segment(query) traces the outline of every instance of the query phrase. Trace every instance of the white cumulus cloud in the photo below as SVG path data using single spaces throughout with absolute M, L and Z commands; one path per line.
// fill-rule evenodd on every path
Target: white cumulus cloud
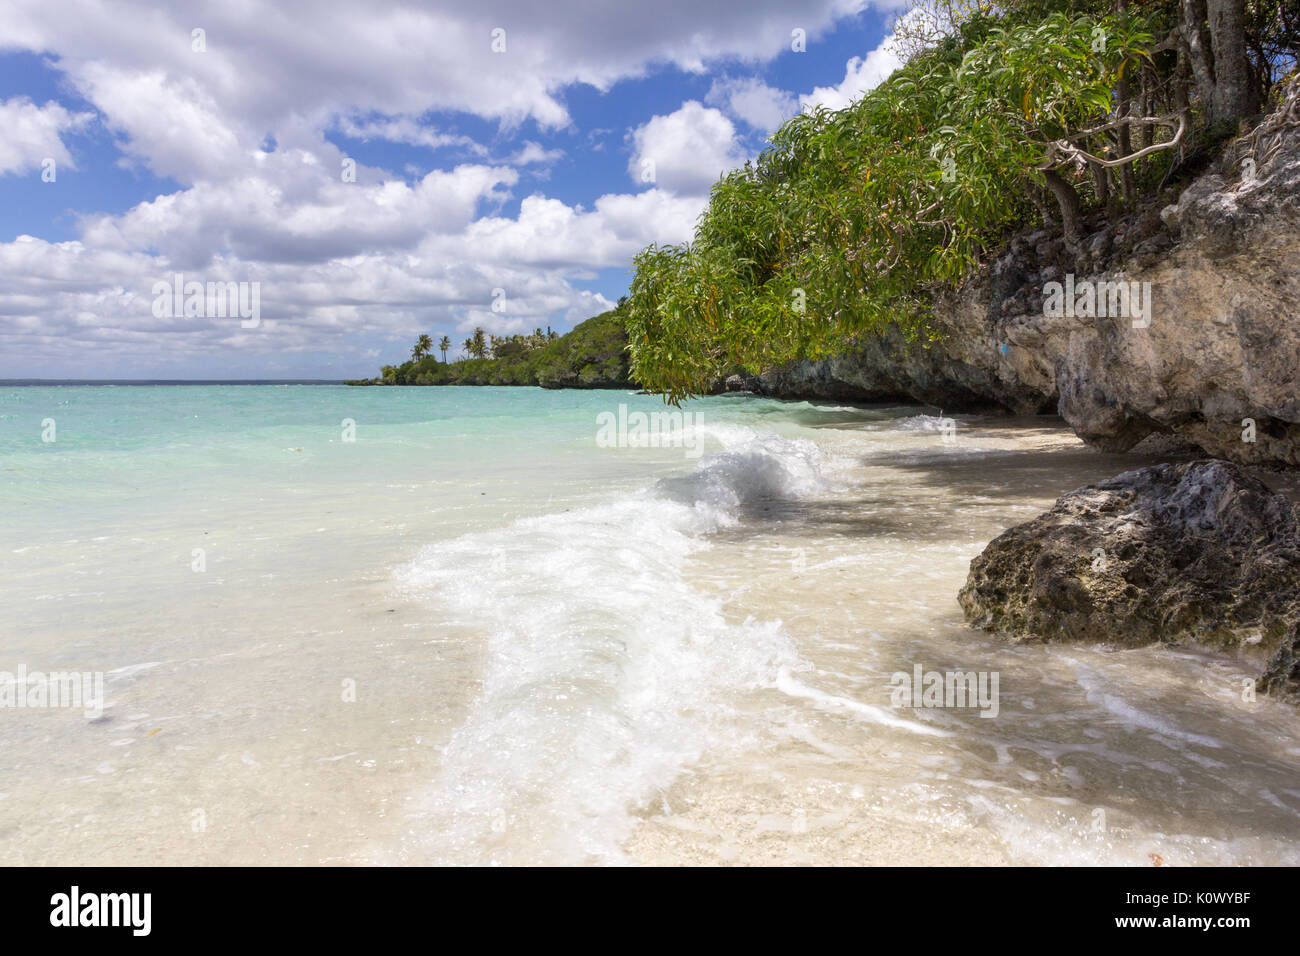
M 72 158 L 62 140 L 62 133 L 81 129 L 94 118 L 90 113 L 71 113 L 58 103 L 49 102 L 39 107 L 23 96 L 0 101 L 0 174 L 22 172 L 39 167 L 46 159 L 53 159 L 57 166 L 75 167 Z
M 863 57 L 853 57 L 847 62 L 844 79 L 835 86 L 817 87 L 810 93 L 800 97 L 801 105 L 806 109 L 822 106 L 832 110 L 842 109 L 878 85 L 903 64 L 893 46 L 892 34 Z
M 769 134 L 799 111 L 799 99 L 792 94 L 773 87 L 754 77 L 736 79 L 726 78 L 715 80 L 705 100 L 709 105 L 720 107 L 752 128 Z
M 812 40 L 865 7 L 865 0 L 753 0 L 740 11 L 731 0 L 676 0 L 630 5 L 500 0 L 490 3 L 319 0 L 201 0 L 181 6 L 95 0 L 6 0 L 0 50 L 33 52 L 98 114 L 17 99 L 0 102 L 0 174 L 28 170 L 45 158 L 72 164 L 64 138 L 94 121 L 118 144 L 123 160 L 180 184 L 121 213 L 82 209 L 77 239 L 64 242 L 26 235 L 0 245 L 0 376 L 153 373 L 190 368 L 269 369 L 299 352 L 354 356 L 373 351 L 375 334 L 401 341 L 415 332 L 482 325 L 500 333 L 586 317 L 610 305 L 604 297 L 581 287 L 601 270 L 626 266 L 644 244 L 687 240 L 715 177 L 747 158 L 736 123 L 767 131 L 792 107 L 792 98 L 757 81 L 726 81 L 708 98 L 636 125 L 629 134 L 634 188 L 580 204 L 537 193 L 507 214 L 522 175 L 536 181 L 564 156 L 544 134 L 571 128 L 565 92 L 578 83 L 602 90 L 668 65 L 694 72 L 719 64 L 762 64 L 787 51 L 795 27 Z M 259 281 L 264 322 L 257 329 L 220 319 L 159 320 L 151 312 L 152 284 L 178 270 L 203 281 Z M 464 151 L 453 169 L 397 175 L 359 164 L 355 183 L 339 176 L 346 155 L 329 137 Z M 463 115 L 494 123 L 500 133 L 490 150 L 431 117 Z M 572 130 L 591 152 L 618 143 L 618 131 Z M 490 311 L 495 288 L 507 289 L 507 310 Z M 654 161 L 655 182 L 640 181 L 642 159 Z M 496 29 L 504 30 L 505 52 L 491 48 Z M 195 28 L 205 30 L 202 50 L 191 39 Z
M 692 100 L 684 103 L 673 113 L 655 116 L 630 133 L 633 149 L 627 169 L 634 182 L 651 182 L 678 195 L 705 195 L 719 175 L 744 163 L 746 155 L 739 143 L 735 126 L 721 111 Z

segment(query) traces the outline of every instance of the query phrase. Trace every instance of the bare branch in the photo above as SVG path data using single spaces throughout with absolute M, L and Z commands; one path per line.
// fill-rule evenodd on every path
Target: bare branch
M 1175 114 L 1160 116 L 1142 116 L 1129 114 L 1115 119 L 1091 129 L 1081 131 L 1064 138 L 1068 141 L 1072 141 L 1116 129 L 1122 126 L 1131 125 L 1161 125 L 1176 129 L 1181 123 Z
M 1126 156 L 1115 159 L 1104 159 L 1095 156 L 1063 139 L 1056 140 L 1048 145 L 1049 162 L 1039 168 L 1050 168 L 1055 157 L 1076 163 L 1091 162 L 1110 168 L 1122 166 L 1155 152 L 1176 147 L 1180 144 L 1186 131 L 1186 123 L 1184 118 L 1180 115 L 1177 132 L 1171 140 L 1153 145 Z

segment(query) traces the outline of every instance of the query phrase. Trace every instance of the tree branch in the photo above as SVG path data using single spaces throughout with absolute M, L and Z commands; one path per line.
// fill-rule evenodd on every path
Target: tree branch
M 1071 162 L 1088 162 L 1111 168 L 1122 166 L 1155 152 L 1176 147 L 1180 144 L 1187 128 L 1185 119 L 1180 115 L 1176 134 L 1171 140 L 1153 145 L 1117 159 L 1105 159 L 1097 157 L 1074 145 L 1068 139 L 1059 139 L 1048 144 L 1049 160 L 1056 157 Z M 1146 118 L 1126 117 L 1123 121 L 1141 120 Z

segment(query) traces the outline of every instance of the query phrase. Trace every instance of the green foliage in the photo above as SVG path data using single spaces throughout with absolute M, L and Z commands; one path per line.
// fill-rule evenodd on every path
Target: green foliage
M 591 388 L 629 387 L 627 340 L 622 309 L 614 309 L 581 323 L 564 336 L 538 329 L 531 334 L 505 337 L 489 336 L 480 329 L 466 341 L 465 351 L 472 357 L 446 364 L 430 354 L 397 367 L 385 366 L 380 380 L 385 384 L 408 385 L 501 385 Z
M 614 309 L 581 323 L 565 335 L 554 339 L 537 353 L 533 363 L 538 385 L 549 388 L 580 387 L 629 387 L 629 359 L 624 310 Z
M 479 327 L 474 330 L 472 335 L 464 341 L 462 348 L 470 357 L 480 359 L 484 358 L 487 352 L 488 346 L 485 330 Z
M 1048 13 L 1038 18 L 991 17 L 975 11 L 958 25 L 955 35 L 916 56 L 879 86 L 843 110 L 803 112 L 778 129 L 756 163 L 726 175 L 715 185 L 692 242 L 681 246 L 652 246 L 638 255 L 628 308 L 633 377 L 673 401 L 704 391 L 724 369 L 738 367 L 757 374 L 766 366 L 804 357 L 820 358 L 843 349 L 855 335 L 893 324 L 912 337 L 926 335 L 934 285 L 967 275 L 991 243 L 1031 218 L 1030 190 L 1041 190 L 1042 168 L 1055 166 L 1076 179 L 1080 172 L 1049 152 L 1052 141 L 1082 134 L 1112 113 L 1116 83 L 1146 62 L 1154 34 L 1149 19 L 1134 15 Z
M 421 334 L 412 350 L 412 359 L 417 361 L 430 353 L 433 348 L 433 342 L 430 336 L 426 334 Z

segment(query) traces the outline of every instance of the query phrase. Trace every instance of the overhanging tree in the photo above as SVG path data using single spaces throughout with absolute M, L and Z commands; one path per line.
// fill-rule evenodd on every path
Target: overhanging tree
M 649 247 L 638 257 L 627 310 L 633 375 L 672 400 L 703 391 L 720 372 L 737 367 L 753 372 L 794 358 L 830 355 L 858 333 L 893 326 L 912 338 L 925 336 L 933 284 L 962 278 L 1007 230 L 1042 218 L 1059 218 L 1068 241 L 1078 239 L 1084 210 L 1100 206 L 1115 216 L 1160 182 L 1189 141 L 1209 138 L 1253 115 L 1261 90 L 1294 60 L 1295 37 L 1280 36 L 1274 24 L 1286 20 L 1275 6 L 1262 11 L 1234 0 L 1182 0 L 1010 0 L 994 16 L 985 2 L 931 0 L 944 6 L 953 34 L 916 54 L 894 75 L 844 110 L 803 112 L 778 130 L 756 162 L 721 178 L 689 244 Z

